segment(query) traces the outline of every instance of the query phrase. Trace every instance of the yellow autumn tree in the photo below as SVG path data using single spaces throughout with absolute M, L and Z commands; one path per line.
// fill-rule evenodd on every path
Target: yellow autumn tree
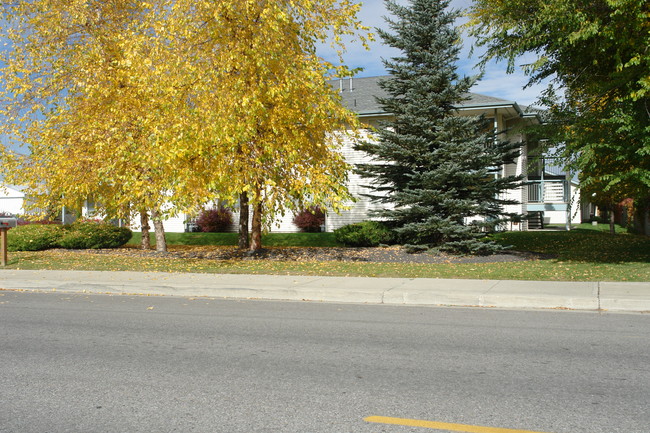
M 316 55 L 316 45 L 328 39 L 342 51 L 342 36 L 356 33 L 365 45 L 364 28 L 356 17 L 359 5 L 349 1 L 325 0 L 244 0 L 236 2 L 186 1 L 175 2 L 177 40 L 186 42 L 185 52 L 190 62 L 183 68 L 193 76 L 200 77 L 192 97 L 192 104 L 207 129 L 203 131 L 206 147 L 202 154 L 219 168 L 225 160 L 229 167 L 229 193 L 232 200 L 239 195 L 242 214 L 240 227 L 246 223 L 248 202 L 253 209 L 251 250 L 260 250 L 262 229 L 271 225 L 275 216 L 308 205 L 317 205 L 337 212 L 350 197 L 345 186 L 348 168 L 339 150 L 346 133 L 354 134 L 359 126 L 355 116 L 341 105 L 337 92 L 326 81 L 334 74 L 350 74 L 344 66 L 336 68 Z M 221 137 L 220 153 L 210 152 L 212 137 Z
M 161 25 L 165 5 L 128 0 L 94 1 L 41 0 L 4 5 L 6 25 L 4 35 L 11 43 L 11 49 L 3 53 L 2 80 L 5 84 L 2 99 L 5 118 L 3 132 L 10 140 L 29 146 L 30 155 L 13 157 L 13 164 L 21 168 L 4 174 L 9 181 L 26 185 L 34 208 L 47 210 L 67 206 L 78 209 L 83 201 L 92 198 L 101 212 L 110 217 L 130 218 L 134 213 L 141 213 L 143 228 L 147 229 L 147 216 L 150 211 L 156 227 L 158 250 L 166 249 L 161 221 L 167 208 L 172 211 L 198 205 L 209 189 L 204 182 L 195 182 L 196 161 L 189 157 L 185 144 L 189 141 L 184 96 L 188 91 L 187 83 L 178 81 L 182 75 L 168 73 L 173 57 Z M 144 233 L 143 240 L 148 242 L 148 233 Z
M 136 1 L 132 0 L 32 0 L 3 5 L 6 21 L 4 35 L 12 44 L 2 55 L 3 67 L 0 78 L 6 85 L 0 96 L 5 120 L 2 131 L 9 140 L 29 146 L 29 156 L 10 155 L 3 160 L 3 167 L 20 167 L 20 173 L 5 170 L 7 180 L 27 185 L 36 208 L 78 207 L 81 202 L 92 197 L 106 216 L 128 217 L 140 212 L 143 228 L 149 211 L 157 230 L 157 247 L 165 249 L 161 220 L 172 212 L 194 208 L 214 198 L 234 202 L 238 196 L 249 199 L 254 210 L 252 249 L 260 249 L 262 227 L 271 223 L 274 215 L 310 203 L 338 210 L 349 196 L 344 186 L 348 168 L 337 149 L 344 131 L 358 128 L 353 114 L 342 107 L 336 94 L 325 81 L 333 71 L 349 73 L 345 67 L 335 68 L 315 55 L 316 44 L 329 38 L 342 50 L 341 36 L 365 30 L 356 17 L 358 6 L 346 0 L 245 0 L 234 2 L 175 0 Z

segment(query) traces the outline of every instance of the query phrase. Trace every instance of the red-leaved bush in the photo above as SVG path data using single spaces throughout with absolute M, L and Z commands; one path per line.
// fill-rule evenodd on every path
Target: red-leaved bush
M 321 232 L 321 227 L 325 221 L 325 213 L 318 207 L 310 207 L 299 212 L 294 216 L 293 223 L 303 232 Z
M 229 209 L 222 207 L 207 209 L 201 212 L 196 220 L 196 222 L 201 232 L 223 232 L 229 229 L 233 222 L 232 212 Z

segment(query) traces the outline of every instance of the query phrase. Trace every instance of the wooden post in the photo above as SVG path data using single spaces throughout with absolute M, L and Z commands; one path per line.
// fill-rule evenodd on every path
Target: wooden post
M 7 263 L 7 237 L 8 227 L 0 227 L 0 255 L 1 259 L 0 261 L 2 266 L 5 267 Z

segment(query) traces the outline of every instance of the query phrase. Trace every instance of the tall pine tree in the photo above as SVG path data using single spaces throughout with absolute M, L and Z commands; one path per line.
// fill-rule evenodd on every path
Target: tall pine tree
M 503 191 L 519 186 L 520 178 L 500 176 L 503 164 L 513 162 L 518 154 L 518 145 L 498 141 L 489 121 L 481 117 L 459 116 L 455 108 L 467 99 L 467 93 L 478 78 L 459 77 L 456 70 L 461 37 L 453 22 L 460 12 L 447 10 L 450 0 L 411 0 L 409 5 L 403 7 L 392 0 L 386 0 L 387 9 L 397 18 L 386 20 L 393 33 L 377 30 L 385 43 L 400 50 L 402 55 L 383 61 L 391 76 L 379 83 L 389 96 L 377 99 L 385 111 L 394 115 L 394 120 L 384 124 L 377 132 L 377 142 L 362 143 L 357 147 L 372 156 L 373 163 L 358 166 L 359 174 L 371 181 L 369 186 L 373 191 L 369 196 L 373 201 L 387 204 L 376 216 L 386 221 L 398 234 L 402 243 L 423 249 L 434 248 L 466 253 L 487 253 L 497 250 L 499 246 L 479 239 L 497 222 L 512 216 L 504 214 L 503 205 L 514 203 L 503 199 Z M 483 222 L 468 224 L 467 218 L 481 216 Z

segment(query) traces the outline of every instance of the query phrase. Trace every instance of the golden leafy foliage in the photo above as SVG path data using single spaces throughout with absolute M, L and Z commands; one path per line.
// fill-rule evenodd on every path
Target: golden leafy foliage
M 333 73 L 347 75 L 347 68 L 326 63 L 315 54 L 317 44 L 328 39 L 342 51 L 344 34 L 357 34 L 364 45 L 368 35 L 356 16 L 359 6 L 348 0 L 244 0 L 233 2 L 182 0 L 154 0 L 147 3 L 133 0 L 26 0 L 4 5 L 6 25 L 2 35 L 9 43 L 8 49 L 0 53 L 3 64 L 0 77 L 5 86 L 0 92 L 3 121 L 2 132 L 9 142 L 27 145 L 31 153 L 26 156 L 3 149 L 2 166 L 7 182 L 26 185 L 37 209 L 56 209 L 63 205 L 75 208 L 91 196 L 107 216 L 128 217 L 141 210 L 174 211 L 193 209 L 214 198 L 232 202 L 239 192 L 250 192 L 252 206 L 262 204 L 267 217 L 307 202 L 336 210 L 349 196 L 344 186 L 348 168 L 337 149 L 344 135 L 336 131 L 355 131 L 358 126 L 354 115 L 340 104 L 338 96 L 325 80 Z

